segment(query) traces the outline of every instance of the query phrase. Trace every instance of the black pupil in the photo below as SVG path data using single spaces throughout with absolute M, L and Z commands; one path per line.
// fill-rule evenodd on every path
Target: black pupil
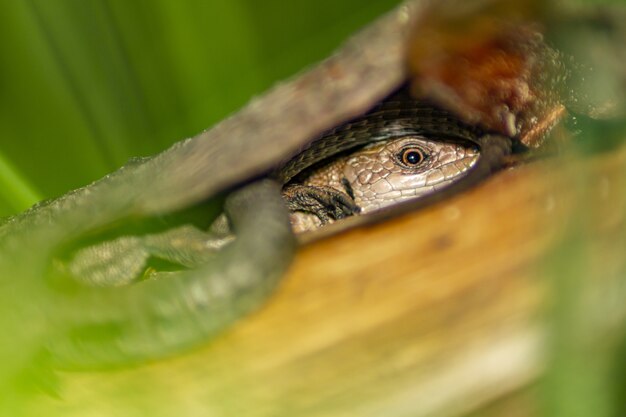
M 407 163 L 414 165 L 420 163 L 422 159 L 422 156 L 420 152 L 416 151 L 408 151 L 405 156 L 405 159 Z

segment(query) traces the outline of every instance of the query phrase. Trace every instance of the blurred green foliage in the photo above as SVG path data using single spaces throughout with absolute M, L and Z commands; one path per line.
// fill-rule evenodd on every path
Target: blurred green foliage
M 175 142 L 207 128 L 245 104 L 253 95 L 261 93 L 274 83 L 325 57 L 350 34 L 396 4 L 397 0 L 288 1 L 273 0 L 185 1 L 157 0 L 19 0 L 0 3 L 0 189 L 0 216 L 23 210 L 41 198 L 53 197 L 97 179 L 126 162 L 130 157 L 155 154 Z

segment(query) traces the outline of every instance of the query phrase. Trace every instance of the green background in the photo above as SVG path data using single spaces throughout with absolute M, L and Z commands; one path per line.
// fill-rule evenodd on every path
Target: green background
M 289 0 L 231 0 L 219 1 L 197 0 L 3 0 L 0 4 L 0 197 L 0 216 L 23 210 L 42 198 L 54 197 L 99 178 L 125 163 L 129 157 L 151 155 L 186 137 L 195 135 L 241 107 L 253 96 L 261 93 L 277 81 L 294 74 L 326 56 L 350 34 L 399 2 L 395 0 Z

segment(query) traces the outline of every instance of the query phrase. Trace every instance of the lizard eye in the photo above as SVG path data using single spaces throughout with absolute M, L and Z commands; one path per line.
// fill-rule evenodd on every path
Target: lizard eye
M 426 158 L 426 154 L 422 149 L 415 147 L 410 147 L 402 150 L 399 155 L 399 159 L 405 166 L 410 167 L 415 167 L 422 163 Z

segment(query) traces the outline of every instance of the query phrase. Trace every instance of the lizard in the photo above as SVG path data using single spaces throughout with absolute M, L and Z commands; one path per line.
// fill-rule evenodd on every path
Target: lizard
M 340 207 L 347 207 L 348 214 L 369 214 L 405 202 L 414 207 L 416 203 L 423 204 L 421 198 L 438 190 L 443 192 L 437 199 L 450 194 L 448 188 L 452 183 L 461 182 L 457 189 L 461 189 L 500 168 L 504 157 L 511 153 L 511 140 L 502 136 L 491 134 L 463 123 L 451 114 L 426 103 L 412 100 L 406 91 L 400 91 L 376 107 L 369 113 L 328 132 L 304 152 L 293 159 L 284 167 L 279 177 L 285 185 L 283 194 L 291 213 L 292 226 L 296 232 L 313 231 L 324 225 L 344 217 L 344 213 L 327 212 L 326 207 L 334 208 L 333 201 Z M 335 147 L 332 160 L 318 163 L 294 176 L 290 171 L 311 155 L 322 152 L 329 147 Z M 337 139 L 348 151 L 332 145 Z
M 374 210 L 412 200 L 461 180 L 469 171 L 470 177 L 480 179 L 499 168 L 503 158 L 511 152 L 510 139 L 495 135 L 488 135 L 477 128 L 464 124 L 448 112 L 411 98 L 403 89 L 376 106 L 365 115 L 349 121 L 321 135 L 295 157 L 280 165 L 269 177 L 282 187 L 282 196 L 290 213 L 292 228 L 295 233 L 304 232 L 298 224 L 306 213 L 315 224 L 311 229 L 356 214 L 365 214 Z M 215 223 L 209 234 L 188 225 L 159 234 L 118 238 L 81 249 L 69 263 L 69 269 L 73 275 L 96 285 L 119 285 L 131 283 L 145 268 L 148 258 L 156 256 L 180 265 L 193 268 L 211 259 L 213 252 L 234 241 L 235 237 L 229 228 L 227 217 L 222 215 Z M 110 264 L 125 266 L 113 269 Z M 395 190 L 383 190 L 381 185 Z

